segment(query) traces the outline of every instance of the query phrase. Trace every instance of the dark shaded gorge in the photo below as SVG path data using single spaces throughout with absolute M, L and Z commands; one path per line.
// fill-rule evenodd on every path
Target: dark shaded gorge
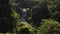
M 15 24 L 13 22 L 13 17 L 11 15 L 12 11 L 10 5 L 9 4 L 9 0 L 0 0 L 0 32 L 2 33 L 11 32 L 12 34 L 13 30 L 14 26 L 15 28 Z

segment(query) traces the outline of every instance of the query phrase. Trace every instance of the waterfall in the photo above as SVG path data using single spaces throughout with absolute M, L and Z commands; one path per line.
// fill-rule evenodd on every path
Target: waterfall
M 29 8 L 24 8 L 23 10 L 22 8 L 22 13 L 21 20 L 22 22 L 26 22 L 27 12 L 28 9 L 29 11 Z

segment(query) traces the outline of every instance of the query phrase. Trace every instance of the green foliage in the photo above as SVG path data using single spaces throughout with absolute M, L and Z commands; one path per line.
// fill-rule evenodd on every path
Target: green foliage
M 21 22 L 20 25 L 16 26 L 18 27 L 18 31 L 19 33 L 21 29 L 25 30 L 23 29 L 28 29 L 29 32 L 32 33 L 34 32 L 34 28 L 29 24 L 25 22 Z M 20 33 L 26 32 L 24 31 Z M 28 33 L 28 32 L 27 31 L 27 33 Z
M 20 15 L 17 13 L 16 8 L 16 7 L 19 5 L 15 3 L 15 0 L 9 0 L 10 6 L 11 6 L 12 14 L 11 14 L 15 21 L 13 22 L 16 24 L 16 28 L 14 28 L 14 34 L 18 33 L 16 34 L 20 33 L 18 32 L 24 33 L 20 31 L 22 30 L 21 29 L 25 30 L 23 29 L 28 29 L 28 30 L 30 33 L 31 34 L 31 33 L 36 34 L 59 34 L 60 30 L 60 23 L 52 19 L 47 19 L 43 19 L 41 23 L 42 25 L 40 27 L 36 28 L 32 26 L 26 22 L 21 22 L 20 19 Z M 47 9 L 48 7 L 50 14 L 51 12 L 51 18 L 55 15 L 57 15 L 55 14 L 60 15 L 60 13 L 60 12 L 57 12 L 57 8 L 55 7 L 60 7 L 60 1 L 58 0 L 49 0 L 51 1 L 47 0 L 34 0 L 34 4 L 33 2 L 32 5 L 29 6 L 30 10 L 31 11 L 36 8 L 39 8 L 44 7 L 42 8 L 46 7 L 47 5 Z M 27 5 L 31 3 L 32 2 L 28 2 Z M 7 32 L 6 34 L 12 34 L 8 32 Z M 45 5 L 45 3 L 47 3 L 46 6 Z M 43 6 L 43 4 L 44 4 L 44 5 Z M 55 10 L 56 10 L 56 11 L 55 12 Z M 36 10 L 36 12 L 37 12 L 37 11 Z M 24 32 L 25 32 L 25 31 L 24 30 Z M 59 13 L 59 14 L 58 14 L 58 13 Z
M 20 16 L 16 11 L 16 6 L 18 6 L 15 2 L 15 0 L 10 0 L 9 2 L 11 7 L 12 13 L 13 14 L 11 14 L 15 21 L 14 20 L 15 25 L 16 25 L 14 29 L 14 33 L 15 33 L 19 30 L 17 30 L 18 28 L 18 24 L 20 24 Z
M 11 9 L 12 9 L 12 11 L 13 13 L 11 14 L 12 16 L 15 20 L 16 21 L 16 30 L 13 30 L 17 32 L 17 34 L 20 32 L 21 29 L 24 29 L 27 28 L 31 34 L 33 32 L 33 27 L 29 24 L 25 22 L 20 22 L 20 17 L 19 14 L 16 12 L 16 7 L 15 7 L 16 5 L 15 4 L 11 4 L 15 2 L 10 2 L 10 4 L 12 7 Z M 23 32 L 21 32 L 22 34 Z M 21 25 L 22 25 L 22 26 Z M 17 30 L 17 31 L 16 30 Z
M 59 22 L 55 21 L 52 19 L 43 19 L 41 23 L 43 24 L 38 28 L 37 33 L 38 34 L 59 34 L 60 30 L 60 26 Z
M 42 25 L 36 29 L 37 28 L 32 27 L 30 24 L 22 22 L 19 27 L 19 31 L 22 29 L 28 28 L 30 33 L 31 34 L 31 33 L 36 34 L 59 34 L 60 30 L 60 26 L 59 22 L 56 21 L 52 19 L 43 19 L 41 23 L 42 23 Z M 22 27 L 21 25 L 22 23 Z

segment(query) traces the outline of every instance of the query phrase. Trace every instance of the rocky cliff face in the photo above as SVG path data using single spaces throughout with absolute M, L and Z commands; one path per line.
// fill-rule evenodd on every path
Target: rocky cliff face
M 36 3 L 37 3 L 37 1 L 29 0 L 15 0 L 17 1 L 15 2 L 20 4 L 20 7 L 24 8 L 28 8 L 32 6 Z

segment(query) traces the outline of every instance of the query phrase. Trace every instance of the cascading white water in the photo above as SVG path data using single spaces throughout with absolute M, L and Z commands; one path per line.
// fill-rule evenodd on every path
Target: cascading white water
M 26 22 L 27 12 L 27 10 L 30 10 L 28 8 L 24 8 L 22 11 L 21 21 L 24 22 Z

